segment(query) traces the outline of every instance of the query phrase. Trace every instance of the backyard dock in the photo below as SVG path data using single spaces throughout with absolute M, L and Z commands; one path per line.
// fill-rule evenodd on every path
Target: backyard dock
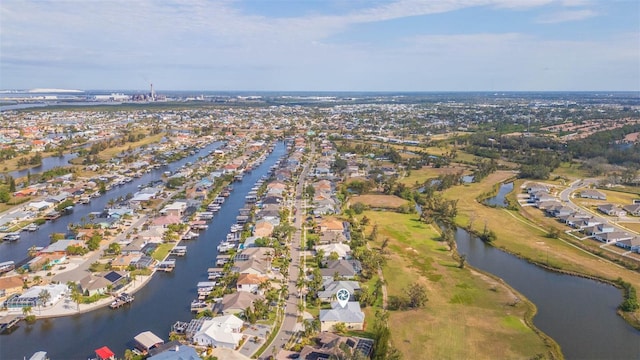
M 10 314 L 0 318 L 0 332 L 4 332 L 11 329 L 13 327 L 21 320 L 23 319 L 23 316 L 21 315 Z
M 110 308 L 112 309 L 116 309 L 121 307 L 134 301 L 135 297 L 133 295 L 126 293 L 122 293 L 110 304 Z

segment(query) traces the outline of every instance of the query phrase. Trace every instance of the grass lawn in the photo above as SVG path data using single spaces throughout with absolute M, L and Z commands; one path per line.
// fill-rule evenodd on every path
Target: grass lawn
M 153 253 L 152 256 L 155 260 L 159 261 L 163 261 L 171 250 L 176 245 L 173 243 L 164 243 L 159 245 Z
M 390 238 L 388 247 L 389 258 L 383 271 L 390 296 L 399 296 L 411 284 L 416 281 L 426 285 L 429 299 L 424 308 L 405 311 L 391 311 L 389 319 L 393 343 L 403 354 L 406 359 L 415 358 L 415 354 L 421 354 L 420 358 L 431 359 L 487 359 L 530 358 L 540 354 L 549 358 L 549 351 L 541 338 L 524 324 L 524 314 L 530 309 L 528 303 L 524 302 L 512 307 L 508 305 L 515 296 L 523 297 L 501 283 L 468 267 L 461 270 L 445 243 L 437 241 L 439 234 L 433 226 L 420 222 L 415 214 L 403 214 L 367 211 L 365 215 L 371 220 L 370 227 L 377 223 L 379 233 L 377 247 L 384 238 Z M 364 309 L 368 320 L 375 312 L 375 307 Z
M 408 201 L 397 196 L 393 195 L 388 195 L 366 194 L 368 195 L 353 196 L 350 201 L 353 205 L 354 204 L 359 202 L 370 207 L 375 208 L 397 208 L 408 203 Z
M 632 204 L 634 199 L 638 199 L 639 195 L 635 194 L 610 190 L 597 189 L 606 194 L 607 198 L 606 203 L 612 203 L 617 204 L 622 206 Z
M 511 211 L 504 209 L 487 207 L 474 200 L 477 196 L 490 190 L 493 185 L 514 175 L 511 172 L 499 172 L 492 174 L 480 183 L 475 183 L 463 186 L 456 186 L 444 192 L 444 196 L 451 199 L 458 199 L 458 216 L 456 220 L 459 225 L 465 227 L 469 225 L 470 219 L 473 219 L 473 229 L 481 233 L 485 225 L 496 233 L 498 239 L 493 243 L 497 247 L 503 248 L 522 257 L 543 263 L 547 263 L 551 266 L 567 270 L 612 280 L 620 277 L 633 284 L 636 289 L 640 289 L 640 274 L 598 257 L 560 239 L 550 239 L 545 236 L 550 225 L 560 226 L 555 220 L 543 217 L 538 209 L 528 207 L 522 208 L 518 211 Z
M 550 178 L 555 178 L 553 177 L 559 176 L 564 177 L 570 180 L 583 179 L 589 177 L 585 170 L 580 169 L 580 164 L 578 163 L 562 162 L 559 167 L 554 170 L 551 174 Z
M 134 142 L 125 144 L 120 146 L 108 148 L 102 151 L 97 155 L 104 160 L 108 160 L 112 158 L 116 155 L 130 148 L 135 149 L 142 146 L 158 142 L 166 135 L 164 133 L 160 133 L 155 135 L 146 137 L 139 141 Z
M 640 223 L 631 223 L 621 222 L 617 224 L 621 226 L 622 226 L 629 230 L 633 231 L 637 233 L 640 233 Z

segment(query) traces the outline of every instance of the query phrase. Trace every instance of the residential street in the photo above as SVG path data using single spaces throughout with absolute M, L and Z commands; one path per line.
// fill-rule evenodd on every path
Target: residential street
M 288 296 L 285 302 L 284 319 L 280 328 L 276 336 L 271 344 L 259 359 L 268 359 L 270 355 L 275 355 L 273 350 L 278 351 L 283 348 L 289 340 L 291 336 L 295 335 L 295 328 L 297 321 L 299 300 L 297 296 L 296 282 L 299 274 L 300 260 L 300 251 L 303 245 L 301 244 L 302 234 L 302 223 L 304 219 L 303 199 L 302 199 L 305 181 L 310 165 L 310 161 L 307 161 L 299 177 L 295 192 L 295 208 L 298 210 L 294 216 L 294 225 L 298 227 L 296 231 L 292 236 L 291 247 L 291 256 L 292 260 L 289 265 Z M 312 145 L 312 150 L 309 156 L 313 157 L 316 148 Z

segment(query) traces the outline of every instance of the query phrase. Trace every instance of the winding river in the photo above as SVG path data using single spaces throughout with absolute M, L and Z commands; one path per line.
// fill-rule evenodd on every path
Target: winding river
M 536 326 L 554 339 L 561 347 L 564 356 L 568 359 L 640 359 L 640 331 L 634 329 L 615 313 L 622 300 L 621 291 L 610 285 L 583 278 L 561 274 L 547 270 L 486 244 L 463 229 L 458 228 L 455 235 L 459 253 L 467 255 L 467 260 L 472 266 L 498 276 L 533 302 L 539 310 L 533 320 Z M 506 206 L 505 196 L 513 190 L 513 182 L 500 185 L 497 195 L 487 200 L 486 204 L 501 207 Z

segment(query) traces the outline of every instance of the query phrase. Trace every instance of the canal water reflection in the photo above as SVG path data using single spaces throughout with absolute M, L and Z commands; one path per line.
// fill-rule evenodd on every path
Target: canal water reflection
M 178 258 L 173 273 L 157 273 L 146 286 L 135 294 L 136 299 L 131 305 L 115 310 L 105 308 L 76 316 L 36 321 L 35 325 L 27 326 L 23 321 L 12 334 L 0 336 L 0 359 L 22 359 L 40 350 L 47 351 L 51 359 L 86 359 L 94 355 L 92 351 L 107 344 L 119 357 L 123 355 L 126 348 L 130 348 L 133 337 L 143 331 L 149 330 L 166 339 L 171 326 L 176 320 L 187 321 L 193 316 L 190 312 L 190 303 L 196 296 L 196 282 L 207 280 L 207 268 L 215 266 L 214 262 L 217 254 L 216 246 L 225 236 L 245 202 L 245 197 L 257 180 L 268 172 L 270 167 L 286 152 L 284 144 L 280 142 L 266 160 L 256 169 L 246 175 L 242 181 L 234 184 L 234 189 L 206 230 L 201 233 L 200 238 L 182 243 L 188 247 L 188 254 L 183 258 Z

